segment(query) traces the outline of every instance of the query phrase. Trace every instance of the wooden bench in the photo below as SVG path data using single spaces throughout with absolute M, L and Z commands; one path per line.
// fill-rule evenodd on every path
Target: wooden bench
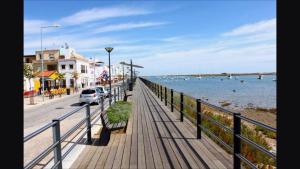
M 104 112 L 103 112 L 100 114 L 101 120 L 103 127 L 104 130 L 112 131 L 121 129 L 125 129 L 123 130 L 126 131 L 128 120 L 127 121 L 123 121 L 118 123 L 110 123 L 108 118 L 107 113 L 105 110 Z

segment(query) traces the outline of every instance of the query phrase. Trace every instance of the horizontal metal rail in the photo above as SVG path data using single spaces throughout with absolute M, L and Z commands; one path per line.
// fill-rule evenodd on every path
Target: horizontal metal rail
M 62 137 L 61 135 L 61 141 L 63 141 L 67 138 L 81 126 L 85 123 L 87 118 L 85 118 L 82 120 L 77 124 L 69 130 L 68 129 L 68 133 L 67 131 Z
M 227 144 L 213 133 L 208 129 L 202 125 L 198 126 L 202 128 L 201 129 L 205 131 L 207 133 L 214 138 L 225 147 L 232 152 L 233 152 L 233 148 L 229 145 Z
M 74 110 L 59 117 L 57 119 L 61 121 L 74 114 L 75 113 L 76 113 L 87 106 L 89 104 L 84 104 L 84 105 L 76 109 L 74 109 Z
M 241 135 L 235 135 L 238 137 L 242 140 L 256 148 L 268 155 L 274 159 L 276 159 L 276 155 L 272 153 L 268 150 L 260 145 L 249 139 Z
M 33 160 L 26 164 L 24 168 L 26 169 L 30 169 L 32 168 L 51 152 L 52 152 L 52 151 L 54 148 L 55 147 L 59 144 L 59 142 L 55 142 L 57 143 L 51 145 L 45 150 L 41 153 Z
M 201 116 L 203 116 L 209 120 L 210 121 L 217 125 L 226 131 L 231 133 L 232 134 L 233 134 L 233 130 L 230 128 L 219 122 L 208 116 L 203 113 L 201 113 Z
M 26 142 L 37 135 L 48 129 L 57 123 L 58 122 L 51 122 L 47 124 L 33 132 L 24 137 L 23 142 Z
M 225 109 L 221 107 L 219 107 L 215 105 L 214 105 L 202 100 L 201 103 L 203 103 L 203 104 L 216 109 L 225 113 L 231 114 L 231 115 L 235 114 L 235 112 Z
M 242 160 L 244 162 L 248 165 L 253 169 L 258 169 L 253 163 L 246 158 L 240 154 L 235 154 L 235 156 Z
M 276 129 L 270 126 L 266 125 L 262 123 L 248 118 L 240 115 L 237 116 L 243 120 L 247 121 L 248 122 L 264 128 L 274 132 L 276 133 L 278 131 Z

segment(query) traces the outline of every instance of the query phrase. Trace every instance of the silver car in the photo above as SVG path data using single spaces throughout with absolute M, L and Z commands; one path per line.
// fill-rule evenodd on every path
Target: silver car
M 104 86 L 98 86 L 95 88 L 98 88 L 102 96 L 107 97 L 108 97 L 108 92 Z
M 82 91 L 80 95 L 79 102 L 80 104 L 87 103 L 95 103 L 99 104 L 100 103 L 101 93 L 100 89 L 96 88 L 92 88 L 90 89 L 86 89 Z

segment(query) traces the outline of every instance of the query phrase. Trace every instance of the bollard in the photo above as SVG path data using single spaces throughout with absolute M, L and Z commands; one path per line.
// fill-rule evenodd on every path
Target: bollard
M 166 86 L 164 90 L 165 92 L 165 97 L 164 95 L 165 102 L 165 106 L 167 106 L 167 88 Z
M 91 136 L 91 126 L 90 111 L 90 105 L 89 103 L 86 107 L 86 119 L 87 133 L 87 143 L 90 144 L 92 143 Z
M 62 159 L 61 150 L 60 133 L 60 121 L 58 119 L 54 119 L 51 121 L 56 122 L 52 127 L 53 135 L 53 142 L 54 144 L 58 142 L 59 142 L 54 148 L 54 164 L 59 163 L 56 168 L 58 169 L 62 169 Z
M 196 99 L 196 104 L 197 112 L 196 110 L 197 116 L 196 118 L 197 122 L 197 127 L 196 125 L 197 129 L 197 139 L 201 139 L 201 126 L 200 128 L 201 122 L 201 99 Z
M 116 102 L 116 89 L 114 87 L 114 93 L 113 91 L 114 95 L 114 102 Z
M 181 91 L 180 96 L 180 121 L 183 122 L 183 94 Z
M 174 108 L 173 101 L 174 103 L 173 96 L 173 89 L 171 89 L 171 112 L 175 111 L 174 110 Z
M 238 156 L 235 155 L 240 154 L 241 150 L 241 143 L 239 137 L 238 139 L 238 135 L 242 134 L 241 133 L 241 119 L 237 116 L 241 114 L 240 113 L 234 113 L 233 116 L 234 126 L 233 131 L 234 129 L 234 136 L 233 143 L 234 141 L 233 150 L 234 169 L 241 169 L 241 165 L 240 158 L 236 157 Z

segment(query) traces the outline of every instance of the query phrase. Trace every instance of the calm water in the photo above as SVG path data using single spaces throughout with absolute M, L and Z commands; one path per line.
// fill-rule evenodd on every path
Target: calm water
M 252 75 L 247 76 L 237 76 L 230 79 L 224 76 L 208 77 L 203 77 L 199 79 L 195 77 L 179 76 L 181 77 L 169 76 L 150 76 L 146 78 L 152 81 L 159 83 L 175 90 L 192 96 L 196 98 L 208 99 L 207 101 L 216 105 L 220 105 L 219 101 L 226 101 L 232 103 L 231 107 L 247 107 L 250 105 L 267 108 L 276 108 L 276 82 L 272 79 L 276 79 L 276 75 L 266 75 L 260 80 L 256 78 L 259 76 Z M 244 80 L 243 84 L 240 80 Z

